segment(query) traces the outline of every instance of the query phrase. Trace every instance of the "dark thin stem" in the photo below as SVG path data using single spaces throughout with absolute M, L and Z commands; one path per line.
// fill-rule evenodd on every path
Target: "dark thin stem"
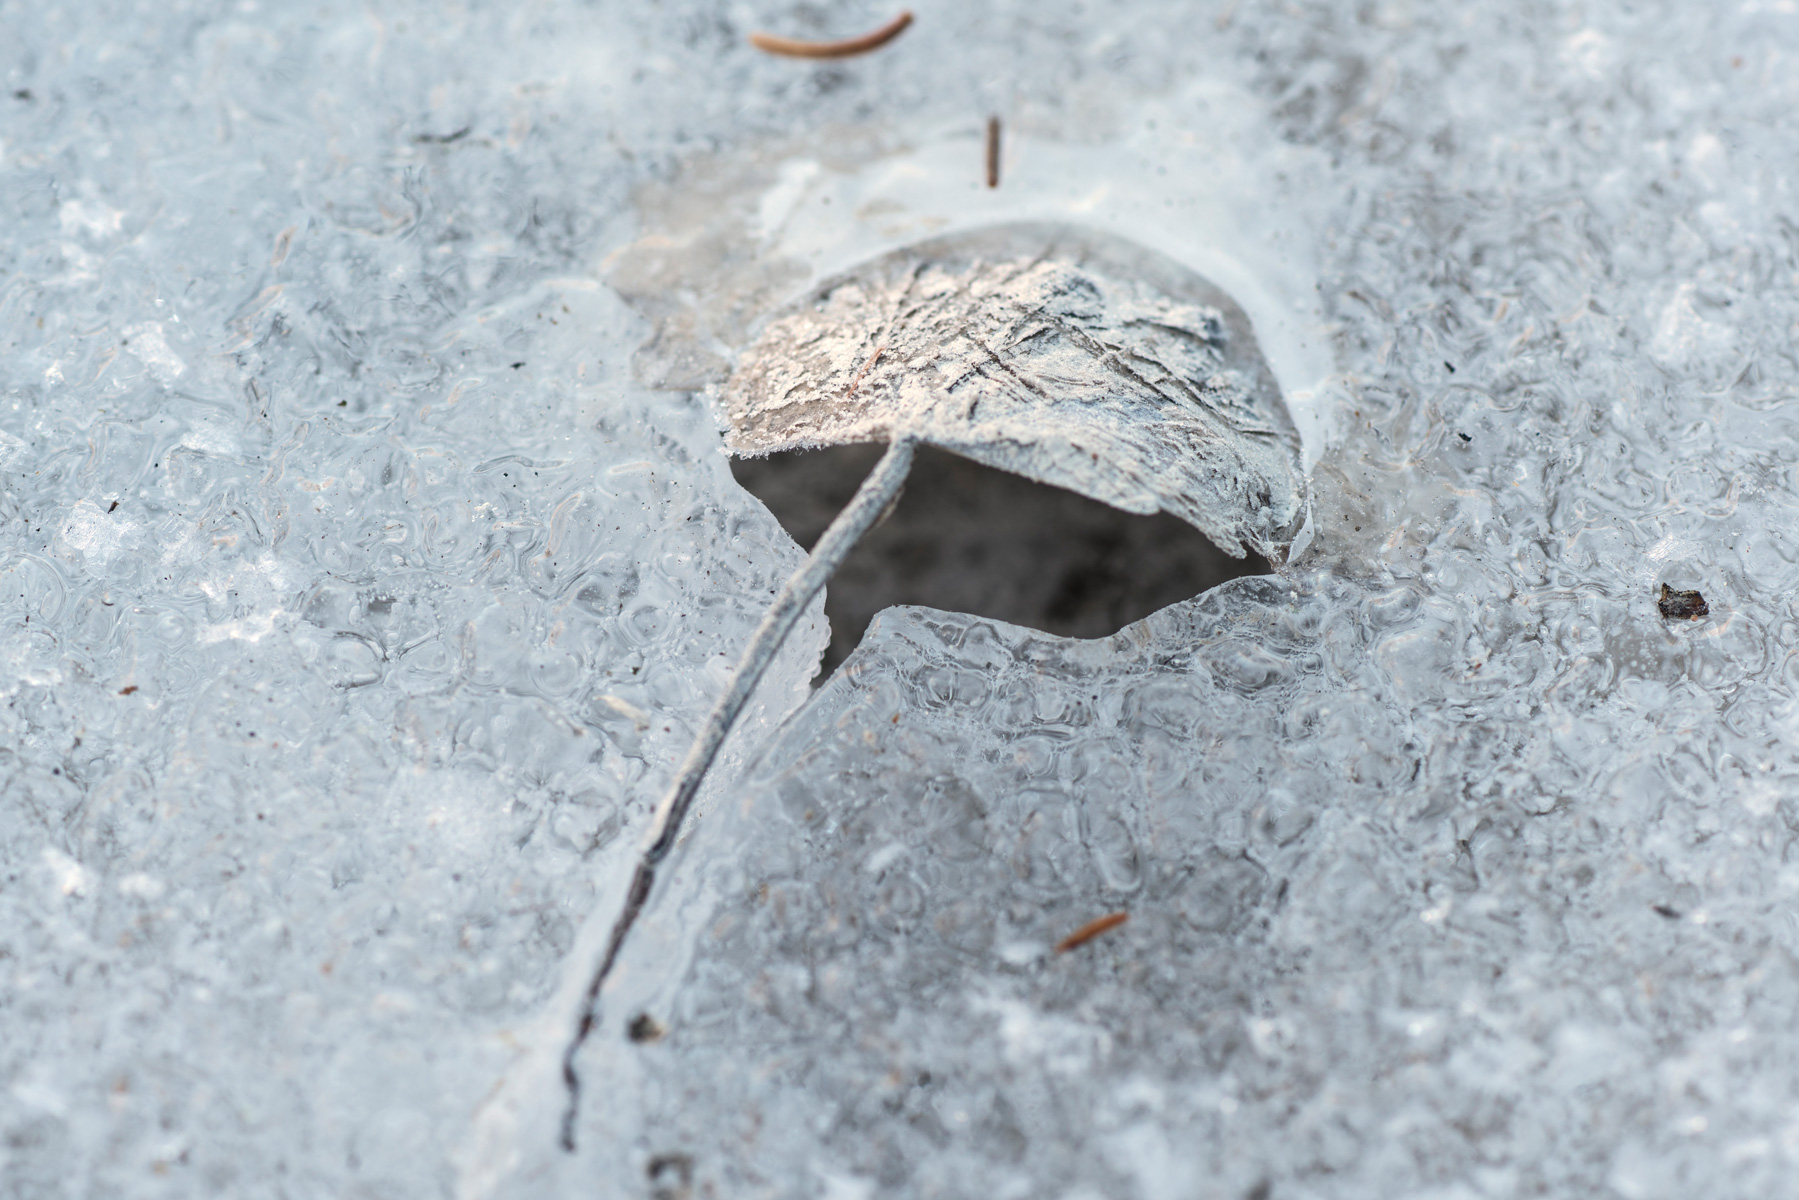
M 622 909 L 584 993 L 577 1025 L 563 1055 L 563 1077 L 568 1096 L 562 1123 L 561 1143 L 566 1152 L 575 1150 L 574 1128 L 578 1113 L 581 1085 L 575 1059 L 598 1021 L 599 996 L 631 930 L 646 905 L 654 885 L 656 868 L 676 845 L 685 818 L 725 740 L 798 619 L 864 533 L 878 521 L 898 498 L 913 459 L 915 443 L 908 437 L 896 436 L 881 460 L 818 541 L 806 562 L 789 580 L 762 619 L 723 693 L 695 740 L 658 809 Z

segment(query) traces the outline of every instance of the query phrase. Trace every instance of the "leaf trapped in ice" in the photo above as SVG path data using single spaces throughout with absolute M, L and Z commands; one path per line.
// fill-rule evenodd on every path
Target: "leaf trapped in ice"
M 1169 259 L 1115 237 L 1047 225 L 1014 225 L 946 237 L 896 251 L 825 283 L 766 326 L 723 391 L 728 445 L 740 456 L 913 436 L 985 464 L 1068 489 L 1134 513 L 1165 510 L 1186 520 L 1236 556 L 1245 545 L 1278 560 L 1299 527 L 1304 502 L 1299 440 L 1243 311 L 1210 281 Z
M 1242 311 L 1209 280 L 1118 238 L 1022 224 L 928 242 L 883 257 L 818 289 L 811 302 L 770 322 L 723 394 L 730 449 L 748 455 L 874 440 L 889 443 L 881 460 L 774 600 L 662 800 L 626 900 L 589 978 L 580 1018 L 564 1052 L 561 1145 L 573 1152 L 582 1088 L 577 1063 L 610 972 L 654 889 L 658 867 L 672 851 L 703 781 L 730 730 L 794 623 L 858 540 L 898 498 L 919 441 L 1140 514 L 1166 510 L 1185 519 L 1239 558 L 1245 545 L 1279 559 L 1303 516 L 1298 439 Z M 1138 863 L 1128 832 L 1119 824 L 1101 871 L 1117 891 L 1135 890 Z M 1060 944 L 1066 950 L 1124 917 L 1094 923 Z

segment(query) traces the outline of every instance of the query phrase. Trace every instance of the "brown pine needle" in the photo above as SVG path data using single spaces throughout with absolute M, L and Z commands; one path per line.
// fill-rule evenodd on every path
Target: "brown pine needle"
M 800 58 L 835 58 L 848 57 L 868 52 L 878 48 L 897 36 L 914 20 L 911 11 L 902 11 L 893 21 L 878 29 L 861 36 L 832 42 L 816 42 L 785 38 L 760 32 L 752 33 L 748 39 L 753 46 L 768 53 Z
M 1056 944 L 1054 951 L 1059 954 L 1068 952 L 1129 921 L 1129 913 L 1121 911 L 1105 915 L 1087 923 Z
M 987 122 L 986 137 L 986 182 L 989 189 L 998 188 L 1000 177 L 1001 127 L 1000 117 L 992 115 Z

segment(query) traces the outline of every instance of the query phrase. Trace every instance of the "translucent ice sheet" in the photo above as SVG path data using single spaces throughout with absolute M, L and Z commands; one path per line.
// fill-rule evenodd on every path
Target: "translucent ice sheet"
M 1796 486 L 1796 16 L 1784 5 L 1229 4 L 922 6 L 906 34 L 868 59 L 797 64 L 748 49 L 749 30 L 836 37 L 887 21 L 876 7 L 13 6 L 0 9 L 0 1196 L 109 1196 L 1771 1196 L 1799 1169 L 1799 1005 Z M 1083 219 L 1203 269 L 1249 313 L 1305 440 L 1312 524 L 1279 577 L 1238 581 L 1093 643 L 920 609 L 888 611 L 838 677 L 805 699 L 825 630 L 816 617 L 764 689 L 601 1008 L 574 1155 L 556 1146 L 557 1054 L 649 809 L 797 548 L 729 476 L 709 394 L 764 316 L 827 273 L 943 230 L 1013 219 Z M 998 112 L 1007 131 L 1000 188 L 984 189 L 979 131 Z M 1702 591 L 1710 616 L 1672 621 L 1656 609 L 1660 584 Z M 1061 953 L 1068 935 L 1114 912 L 1129 919 Z

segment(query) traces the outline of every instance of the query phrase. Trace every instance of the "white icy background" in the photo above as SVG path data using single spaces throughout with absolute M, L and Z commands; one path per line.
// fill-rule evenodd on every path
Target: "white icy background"
M 900 42 L 849 64 L 793 64 L 745 48 L 748 29 L 844 34 L 888 19 L 880 6 L 5 5 L 0 20 L 0 1196 L 889 1195 L 1136 1197 L 1774 1195 L 1799 1167 L 1799 745 L 1795 741 L 1799 333 L 1799 18 L 1790 5 L 1222 4 L 1198 7 L 926 4 Z M 795 547 L 729 477 L 702 398 L 643 386 L 631 360 L 653 317 L 754 308 L 812 271 L 803 243 L 829 224 L 714 223 L 660 293 L 620 253 L 651 230 L 699 230 L 706 209 L 778 216 L 797 191 L 858 187 L 899 164 L 820 254 L 848 256 L 934 227 L 873 228 L 907 205 L 964 224 L 1117 186 L 1094 219 L 1209 265 L 1255 316 L 1312 441 L 1317 537 L 1282 579 L 1237 584 L 1086 645 L 919 610 L 889 613 L 861 654 L 776 737 L 767 722 L 801 700 L 817 624 L 795 645 L 626 962 L 587 1054 L 580 1154 L 554 1149 L 555 1082 L 542 1071 L 650 805 Z M 978 128 L 989 110 L 1009 120 L 1007 184 L 980 190 Z M 1712 618 L 1669 627 L 1652 602 L 1660 581 L 1704 590 Z M 1304 254 L 1205 244 L 1260 213 Z M 1078 924 L 1118 908 L 1131 923 L 1067 956 L 1045 950 Z M 670 1030 L 634 1045 L 621 1027 L 644 1008 Z M 970 179 L 893 199 L 935 168 Z

